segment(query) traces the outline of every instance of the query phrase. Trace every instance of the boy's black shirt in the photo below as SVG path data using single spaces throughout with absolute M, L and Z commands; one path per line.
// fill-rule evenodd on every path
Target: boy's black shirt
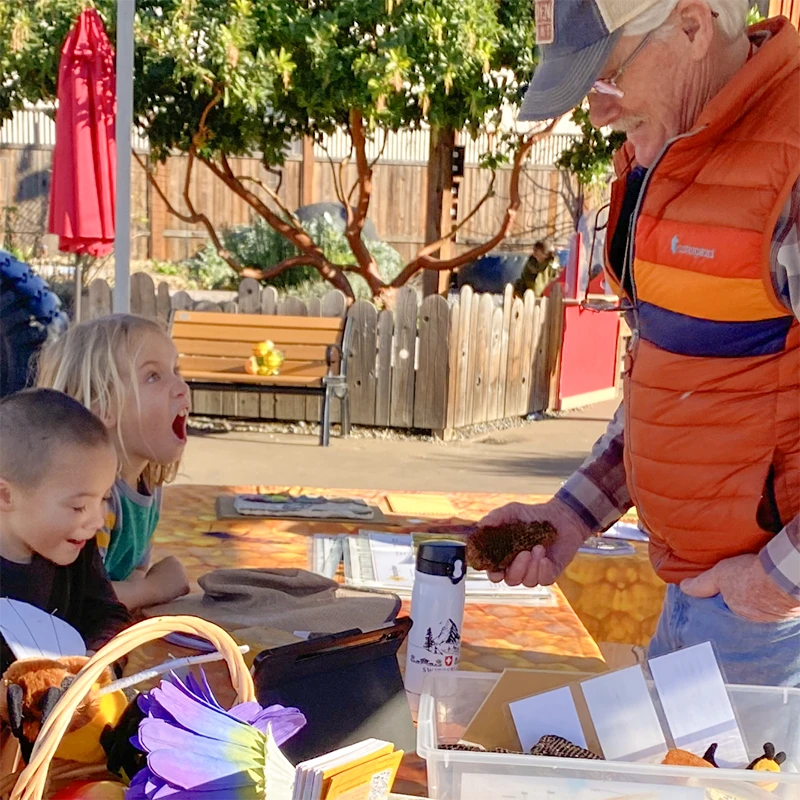
M 20 564 L 0 558 L 0 596 L 27 602 L 62 619 L 77 629 L 84 639 L 88 650 L 97 650 L 133 622 L 129 612 L 118 600 L 105 571 L 94 539 L 87 543 L 76 560 L 71 565 L 61 566 L 35 555 L 30 563 Z M 0 675 L 15 659 L 5 641 L 0 636 Z

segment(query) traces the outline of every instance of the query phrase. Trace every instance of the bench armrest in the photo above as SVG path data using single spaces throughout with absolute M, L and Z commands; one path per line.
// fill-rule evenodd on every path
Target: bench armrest
M 332 344 L 327 346 L 326 351 L 326 359 L 328 371 L 328 376 L 334 376 L 333 370 L 334 358 L 338 353 L 339 367 L 339 375 L 346 377 L 346 361 L 342 347 L 338 344 Z

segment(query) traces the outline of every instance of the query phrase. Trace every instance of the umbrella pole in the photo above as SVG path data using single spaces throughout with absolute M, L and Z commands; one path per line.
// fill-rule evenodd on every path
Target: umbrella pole
M 116 74 L 117 112 L 116 121 L 117 171 L 115 207 L 115 280 L 113 296 L 113 308 L 115 312 L 128 312 L 130 308 L 131 205 L 131 134 L 133 122 L 134 24 L 135 0 L 117 0 Z
M 76 254 L 74 286 L 73 320 L 76 324 L 82 321 L 82 299 L 83 277 L 83 255 Z

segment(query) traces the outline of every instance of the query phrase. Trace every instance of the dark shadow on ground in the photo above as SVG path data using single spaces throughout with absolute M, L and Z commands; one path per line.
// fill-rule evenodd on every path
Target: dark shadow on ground
M 563 456 L 535 455 L 528 455 L 517 458 L 491 458 L 482 453 L 479 457 L 475 457 L 469 470 L 494 475 L 555 477 L 566 480 L 584 461 L 589 452 Z M 438 463 L 452 468 L 456 467 L 459 463 L 463 464 L 464 454 L 458 455 L 440 454 L 430 454 L 426 460 L 431 464 Z

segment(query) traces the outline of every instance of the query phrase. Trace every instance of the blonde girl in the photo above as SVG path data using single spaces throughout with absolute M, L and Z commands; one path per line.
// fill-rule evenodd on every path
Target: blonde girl
M 64 335 L 47 344 L 40 355 L 37 384 L 69 394 L 95 413 L 112 433 L 119 460 L 119 470 L 110 501 L 106 527 L 97 534 L 106 569 L 120 600 L 130 609 L 163 603 L 188 592 L 187 576 L 180 562 L 172 556 L 150 566 L 151 542 L 159 518 L 161 485 L 174 479 L 185 444 L 190 391 L 178 372 L 178 352 L 162 326 L 152 320 L 127 314 L 115 314 L 72 326 Z

